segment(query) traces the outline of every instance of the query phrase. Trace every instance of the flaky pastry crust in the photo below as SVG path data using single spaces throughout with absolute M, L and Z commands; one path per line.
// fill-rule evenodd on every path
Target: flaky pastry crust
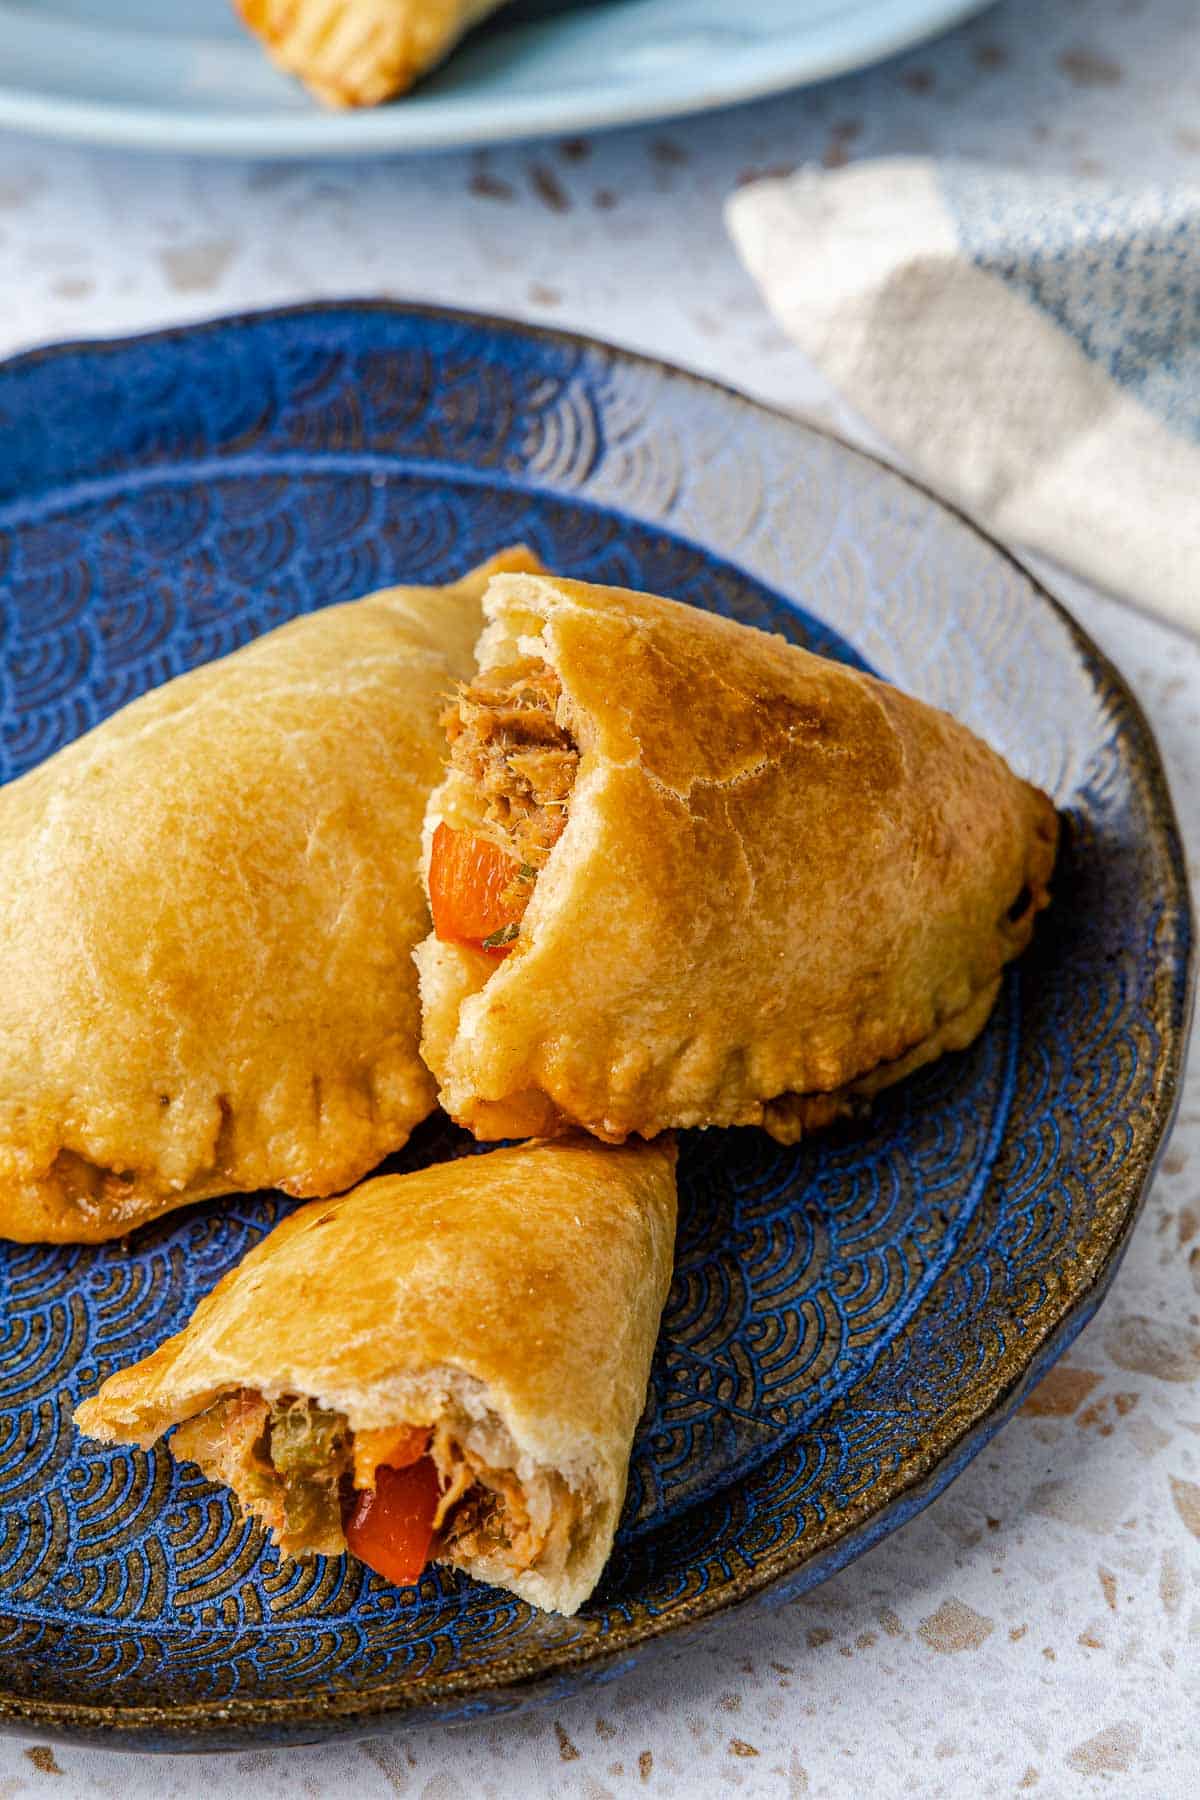
M 532 1569 L 505 1584 L 538 1605 L 571 1613 L 591 1591 L 609 1553 L 625 1490 L 631 1442 L 643 1406 L 660 1316 L 670 1284 L 675 1223 L 675 1153 L 672 1141 L 612 1149 L 579 1138 L 507 1149 L 367 1182 L 346 1196 L 301 1207 L 242 1261 L 197 1308 L 187 1327 L 144 1360 L 112 1376 L 76 1416 L 90 1436 L 147 1445 L 226 1394 L 249 1388 L 267 1398 L 302 1395 L 344 1415 L 354 1433 L 437 1422 L 449 1407 L 501 1432 L 515 1451 L 515 1474 L 525 1482 L 551 1471 L 580 1499 L 581 1529 L 559 1567 Z
M 946 1048 L 963 1048 L 987 1021 L 1004 964 L 1026 947 L 1047 894 L 1059 830 L 1053 804 L 955 719 L 880 682 L 733 621 L 655 597 L 535 575 L 508 575 L 491 583 L 478 659 L 482 670 L 540 657 L 556 674 L 581 758 L 564 831 L 537 878 L 519 933 L 504 961 L 431 936 L 420 948 L 424 1052 L 448 1112 L 482 1138 L 552 1132 L 574 1123 L 612 1142 L 670 1127 L 761 1124 L 783 1142 L 826 1122 Z M 479 829 L 469 781 L 453 766 L 431 800 L 425 828 Z
M 400 1144 L 433 1104 L 433 1084 L 418 1055 L 419 1010 L 412 951 L 428 922 L 418 865 L 421 815 L 445 753 L 437 718 L 456 676 L 467 671 L 486 579 L 498 568 L 538 567 L 527 551 L 507 552 L 449 588 L 399 588 L 298 619 L 227 657 L 154 689 L 0 793 L 0 1236 L 22 1240 L 100 1242 L 193 1199 L 270 1185 L 304 1196 L 344 1189 Z
M 503 4 L 503 0 L 234 0 L 237 10 L 280 68 L 304 82 L 316 98 L 333 108 L 370 107 L 404 92 L 442 60 L 469 29 Z

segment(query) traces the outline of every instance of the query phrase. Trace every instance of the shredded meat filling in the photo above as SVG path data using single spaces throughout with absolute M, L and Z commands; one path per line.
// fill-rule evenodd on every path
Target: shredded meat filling
M 467 777 L 482 802 L 482 823 L 491 827 L 520 864 L 539 871 L 565 827 L 570 796 L 578 768 L 579 750 L 565 722 L 562 690 L 556 673 L 543 661 L 529 658 L 479 673 L 442 717 L 451 750 L 451 765 Z
M 375 1458 L 361 1453 L 376 1440 L 380 1449 L 403 1433 L 366 1433 L 357 1442 L 343 1415 L 290 1395 L 270 1403 L 250 1389 L 223 1398 L 177 1428 L 173 1439 L 176 1455 L 197 1463 L 206 1475 L 232 1488 L 242 1505 L 266 1524 L 282 1550 L 291 1555 L 341 1555 L 346 1547 L 343 1525 L 369 1465 L 373 1487 Z M 437 1559 L 464 1567 L 472 1561 L 487 1562 L 513 1575 L 526 1571 L 547 1554 L 566 1557 L 583 1515 L 579 1498 L 556 1473 L 548 1476 L 550 1505 L 543 1505 L 544 1521 L 533 1518 L 523 1485 L 513 1471 L 483 1466 L 465 1452 L 449 1421 L 441 1421 L 431 1430 L 429 1447 L 442 1489 L 435 1522 Z

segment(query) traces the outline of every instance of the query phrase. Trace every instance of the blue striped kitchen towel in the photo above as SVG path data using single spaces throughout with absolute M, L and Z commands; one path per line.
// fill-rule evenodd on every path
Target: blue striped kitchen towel
M 1200 632 L 1200 188 L 1129 191 L 1059 176 L 917 159 L 895 159 L 756 182 L 731 198 L 727 218 L 739 252 L 782 325 L 855 408 L 934 486 L 1000 536 L 1034 548 L 1188 629 Z

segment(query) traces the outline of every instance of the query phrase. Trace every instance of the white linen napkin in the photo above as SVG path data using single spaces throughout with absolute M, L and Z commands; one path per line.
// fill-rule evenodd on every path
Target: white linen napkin
M 898 158 L 756 182 L 732 196 L 726 216 L 740 254 L 781 324 L 862 416 L 871 422 L 931 485 L 962 506 L 995 534 L 1038 550 L 1185 628 L 1200 632 L 1200 189 L 1127 192 L 1090 182 L 963 163 Z

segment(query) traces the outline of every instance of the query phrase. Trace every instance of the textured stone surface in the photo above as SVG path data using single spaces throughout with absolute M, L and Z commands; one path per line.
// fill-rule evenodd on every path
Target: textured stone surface
M 1147 1211 L 1108 1303 L 1043 1389 L 938 1504 L 817 1593 L 777 1614 L 750 1614 L 607 1689 L 505 1722 L 327 1749 L 141 1762 L 67 1747 L 0 1741 L 0 1800 L 35 1795 L 292 1796 L 659 1795 L 831 1796 L 1192 1795 L 1200 1745 L 1200 1071 L 1195 1072 Z M 781 404 L 851 422 L 764 316 L 721 233 L 719 203 L 735 182 L 756 170 L 891 151 L 948 151 L 1132 178 L 1200 177 L 1200 34 L 1193 0 L 1012 0 L 951 37 L 870 74 L 729 115 L 573 144 L 346 168 L 150 162 L 0 139 L 0 353 L 48 338 L 114 332 L 301 297 L 379 291 L 516 313 L 599 333 L 699 366 Z M 1053 584 L 1126 673 L 1159 733 L 1193 858 L 1200 843 L 1200 647 L 1063 578 Z

